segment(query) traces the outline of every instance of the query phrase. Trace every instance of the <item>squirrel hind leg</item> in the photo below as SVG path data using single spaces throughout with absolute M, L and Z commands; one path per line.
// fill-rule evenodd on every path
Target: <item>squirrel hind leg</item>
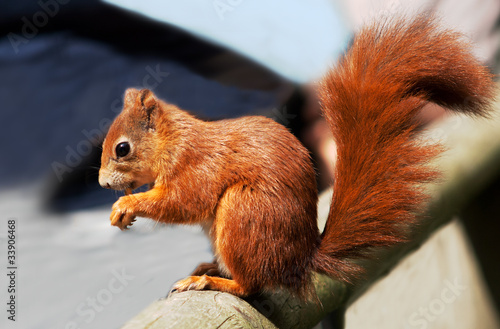
M 232 294 L 238 297 L 243 298 L 249 296 L 254 292 L 245 288 L 236 281 L 232 279 L 221 278 L 219 277 L 214 277 L 206 275 L 200 276 L 190 276 L 184 279 L 177 282 L 171 289 L 171 293 L 177 292 L 181 292 L 193 290 L 211 290 L 224 292 Z
M 191 274 L 191 276 L 199 276 L 206 275 L 214 277 L 224 277 L 220 271 L 217 263 L 215 259 L 212 263 L 206 263 L 204 262 L 199 264 Z

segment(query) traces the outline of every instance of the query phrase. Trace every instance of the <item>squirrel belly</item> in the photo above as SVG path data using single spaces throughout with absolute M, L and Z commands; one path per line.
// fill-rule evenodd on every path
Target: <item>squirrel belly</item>
M 333 199 L 325 229 L 321 235 L 317 227 L 317 194 L 315 172 L 308 151 L 288 130 L 270 119 L 255 117 L 205 122 L 172 105 L 159 100 L 148 90 L 128 89 L 125 96 L 124 109 L 112 124 L 104 142 L 99 181 L 103 187 L 121 190 L 133 189 L 145 184 L 153 185 L 149 191 L 123 196 L 112 206 L 111 223 L 125 230 L 137 216 L 146 217 L 165 223 L 200 224 L 207 227 L 216 258 L 220 276 L 202 275 L 203 271 L 178 282 L 173 288 L 178 291 L 206 289 L 224 291 L 243 297 L 261 290 L 283 287 L 304 298 L 311 296 L 311 272 L 316 271 L 350 283 L 364 271 L 355 261 L 374 248 L 390 246 L 405 240 L 403 226 L 414 223 L 425 198 L 421 185 L 436 178 L 439 173 L 424 165 L 441 150 L 439 146 L 421 145 L 415 137 L 418 125 L 416 118 L 420 109 L 428 102 L 471 115 L 486 115 L 495 90 L 491 74 L 471 54 L 468 46 L 457 33 L 440 29 L 431 16 L 422 15 L 410 20 L 399 19 L 382 22 L 366 27 L 357 34 L 350 49 L 320 83 L 320 97 L 325 117 L 333 133 L 337 148 Z

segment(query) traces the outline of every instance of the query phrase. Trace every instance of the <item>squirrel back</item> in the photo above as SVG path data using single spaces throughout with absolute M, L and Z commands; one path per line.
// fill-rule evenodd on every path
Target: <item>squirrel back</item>
M 324 114 L 333 134 L 337 147 L 337 158 L 333 188 L 334 192 L 328 219 L 314 264 L 315 270 L 349 281 L 363 270 L 351 260 L 364 257 L 367 250 L 376 247 L 386 247 L 405 240 L 402 226 L 415 222 L 415 216 L 425 200 L 422 184 L 434 180 L 440 174 L 425 164 L 440 152 L 440 145 L 424 145 L 415 138 L 419 125 L 417 114 L 428 101 L 449 109 L 472 115 L 486 115 L 495 92 L 491 74 L 471 53 L 468 45 L 459 33 L 440 29 L 432 15 L 421 15 L 411 20 L 404 19 L 383 21 L 364 28 L 355 36 L 352 46 L 335 67 L 323 79 L 320 86 L 320 97 Z
M 376 247 L 386 247 L 405 240 L 405 226 L 414 222 L 425 197 L 421 185 L 436 178 L 439 173 L 425 164 L 441 150 L 439 146 L 425 145 L 416 140 L 419 111 L 428 101 L 470 115 L 485 115 L 494 92 L 492 76 L 471 54 L 458 33 L 439 30 L 432 17 L 423 15 L 411 20 L 393 20 L 366 27 L 356 35 L 351 48 L 321 82 L 320 94 L 324 115 L 330 126 L 337 146 L 337 156 L 332 203 L 326 226 L 322 234 L 318 231 L 316 213 L 317 194 L 314 168 L 307 150 L 287 129 L 270 119 L 255 117 L 205 122 L 172 105 L 159 100 L 148 90 L 127 89 L 123 111 L 112 124 L 104 142 L 99 181 L 103 187 L 129 191 L 145 184 L 153 186 L 149 191 L 123 196 L 112 206 L 111 223 L 125 230 L 138 216 L 147 217 L 166 223 L 203 225 L 211 239 L 216 261 L 199 267 L 192 276 L 178 282 L 173 289 L 178 291 L 211 289 L 228 292 L 242 297 L 266 289 L 285 287 L 305 298 L 311 293 L 311 272 L 316 271 L 350 283 L 363 269 L 353 261 L 366 256 L 366 252 Z

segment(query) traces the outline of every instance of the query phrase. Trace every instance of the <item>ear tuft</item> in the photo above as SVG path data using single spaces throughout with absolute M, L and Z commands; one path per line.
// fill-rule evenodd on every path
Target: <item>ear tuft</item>
M 154 95 L 150 90 L 146 89 L 141 89 L 143 90 L 139 91 L 136 97 L 136 107 L 141 111 L 143 111 L 145 117 L 146 125 L 146 129 L 150 129 L 154 128 L 154 117 L 157 111 L 157 101 Z
M 140 103 L 143 108 L 148 109 L 154 107 L 156 107 L 156 100 L 154 94 L 148 89 L 142 89 L 138 94 L 138 100 L 140 100 Z
M 124 108 L 128 108 L 132 107 L 135 103 L 136 100 L 139 93 L 139 92 L 137 89 L 133 88 L 129 88 L 125 91 L 124 104 Z

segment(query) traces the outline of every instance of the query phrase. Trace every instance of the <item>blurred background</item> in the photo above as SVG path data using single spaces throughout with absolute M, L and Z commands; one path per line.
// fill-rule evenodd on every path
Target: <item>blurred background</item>
M 353 34 L 361 25 L 378 17 L 432 10 L 442 17 L 444 25 L 464 32 L 474 43 L 476 56 L 498 73 L 499 20 L 500 4 L 498 0 L 451 1 L 367 0 L 346 1 L 336 0 L 289 1 L 237 0 L 139 1 L 121 0 L 21 0 L 0 2 L 0 139 L 1 143 L 0 182 L 0 264 L 6 272 L 7 221 L 16 220 L 17 272 L 17 321 L 13 324 L 2 311 L 0 326 L 10 328 L 117 328 L 157 298 L 165 296 L 174 282 L 188 274 L 198 263 L 212 258 L 208 241 L 198 228 L 157 226 L 151 221 L 142 218 L 127 233 L 109 226 L 110 209 L 121 193 L 101 189 L 97 182 L 101 143 L 111 121 L 121 110 L 123 93 L 127 87 L 149 88 L 159 97 L 208 120 L 253 114 L 266 115 L 287 126 L 310 148 L 319 171 L 318 186 L 324 190 L 331 181 L 331 169 L 335 151 L 320 115 L 313 86 L 346 48 Z M 464 212 L 463 221 L 478 259 L 478 266 L 493 308 L 500 306 L 500 290 L 497 234 L 500 221 L 500 183 L 493 180 L 484 195 Z M 3 274 L 0 299 L 3 306 L 8 296 Z M 466 221 L 468 217 L 476 218 L 479 211 L 491 222 Z M 404 324 L 397 323 L 395 327 L 419 328 L 406 319 Z

